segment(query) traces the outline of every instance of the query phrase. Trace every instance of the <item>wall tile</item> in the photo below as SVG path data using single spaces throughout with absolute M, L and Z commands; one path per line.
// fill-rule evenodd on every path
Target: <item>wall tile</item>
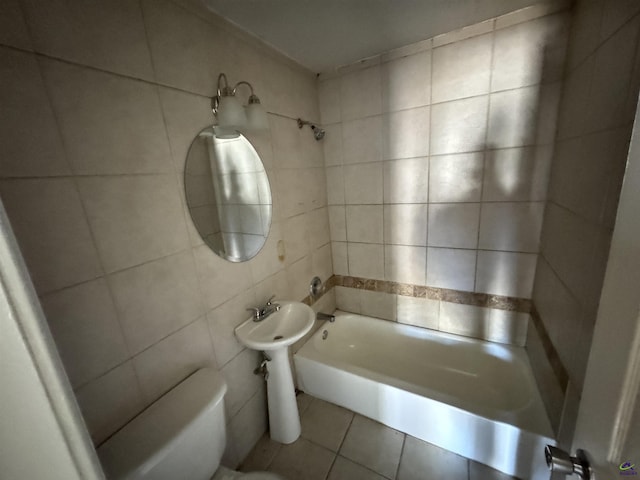
M 146 0 L 142 2 L 148 39 L 157 81 L 162 84 L 168 85 L 210 97 L 216 93 L 216 78 L 221 71 L 229 74 L 228 68 L 230 64 L 223 34 L 220 30 L 214 29 L 199 17 L 188 12 L 168 0 L 154 1 Z M 230 77 L 228 82 L 233 83 L 241 80 Z
M 234 263 L 224 260 L 213 253 L 208 247 L 203 245 L 194 249 L 193 252 L 194 257 L 203 300 L 207 309 L 213 308 L 221 304 L 234 296 L 239 292 L 245 291 L 251 285 L 251 270 L 246 262 L 238 263 Z
M 558 431 L 559 424 L 564 400 L 564 393 L 556 377 L 552 367 L 548 359 L 538 333 L 532 321 L 530 321 L 528 325 L 526 348 L 527 353 L 537 385 L 543 401 L 554 432 Z
M 378 318 L 394 321 L 396 320 L 396 305 L 397 295 L 388 293 L 360 290 L 360 294 L 361 314 Z
M 384 253 L 382 245 L 373 244 L 349 243 L 348 246 L 349 275 L 373 279 L 384 279 Z
M 493 31 L 494 27 L 495 19 L 489 19 L 489 20 L 465 27 L 433 37 L 433 48 L 438 47 L 481 35 Z
M 329 205 L 340 205 L 345 203 L 344 176 L 344 167 L 340 166 L 336 167 L 329 167 L 326 169 L 327 189 L 327 200 Z
M 391 281 L 421 285 L 425 285 L 425 267 L 427 258 L 427 249 L 423 247 L 399 245 L 385 245 L 385 279 Z
M 333 270 L 334 274 L 339 275 L 349 275 L 348 265 L 347 248 L 347 243 L 343 242 L 332 242 L 331 246 L 332 252 L 332 256 Z
M 281 228 L 280 223 L 272 222 L 269 234 L 263 247 L 257 255 L 251 259 L 249 265 L 253 281 L 257 283 L 274 274 L 284 268 L 284 263 L 278 258 L 277 245 L 283 238 L 281 232 Z
M 414 158 L 412 159 L 397 160 L 384 162 L 384 203 L 427 203 L 429 191 L 429 162 L 427 158 Z
M 433 50 L 432 102 L 436 103 L 488 93 L 491 73 L 491 59 L 493 39 L 492 33 L 447 45 Z M 469 72 L 473 72 L 470 76 Z
M 381 204 L 383 201 L 383 162 L 375 162 L 359 165 L 344 166 L 345 200 L 347 204 Z
M 479 251 L 478 255 L 476 279 L 476 291 L 490 294 L 523 298 L 531 298 L 537 258 L 536 254 L 524 254 L 507 252 Z
M 552 147 L 536 147 L 514 148 L 499 150 L 493 150 L 487 153 L 486 168 L 484 176 L 482 196 L 484 201 L 545 201 L 553 152 Z
M 186 158 L 191 143 L 201 129 L 212 125 L 213 119 L 210 99 L 203 97 L 168 88 L 159 87 L 159 94 L 171 149 L 174 167 L 177 172 L 183 172 Z
M 447 302 L 441 302 L 439 327 L 441 331 L 508 344 L 524 345 L 526 340 L 527 324 L 529 318 L 528 314 L 472 306 Z
M 409 158 L 425 156 L 429 155 L 429 141 L 430 107 L 421 107 L 402 111 L 389 113 L 383 117 L 383 133 L 382 131 L 384 149 L 383 158 L 388 159 Z
M 326 133 L 322 140 L 322 144 L 324 153 L 324 162 L 325 166 L 339 165 L 343 164 L 343 143 L 342 124 L 337 124 L 333 125 L 322 126 Z
M 391 61 L 382 65 L 381 69 L 382 79 L 382 97 L 383 111 L 396 111 L 430 104 L 431 58 L 431 51 L 424 51 Z
M 371 205 L 361 205 L 357 206 L 346 206 L 347 238 L 348 242 L 373 243 L 383 243 L 383 209 L 382 205 L 377 206 Z
M 407 245 L 426 246 L 427 242 L 427 205 L 423 204 L 401 204 L 397 205 L 384 205 L 384 244 L 400 244 Z
M 490 250 L 502 250 L 537 253 L 539 248 L 539 241 L 544 209 L 544 204 L 540 203 L 485 203 L 482 207 L 480 225 L 479 248 Z
M 222 367 L 244 349 L 235 336 L 234 330 L 238 326 L 251 317 L 251 313 L 246 310 L 257 305 L 262 301 L 257 300 L 254 289 L 248 289 L 211 311 L 207 315 L 207 321 L 212 340 L 215 357 L 218 365 Z
M 455 248 L 465 248 L 472 249 L 477 248 L 480 213 L 480 204 L 464 203 L 466 204 L 435 204 L 429 205 L 428 240 L 428 245 L 431 246 Z
M 329 279 L 333 273 L 332 264 L 332 256 L 331 245 L 328 243 L 312 252 L 311 256 L 312 264 L 312 270 L 313 276 L 319 276 L 323 282 Z M 311 277 L 307 281 L 307 285 L 309 284 Z
M 138 385 L 135 373 L 131 362 L 127 362 L 110 371 L 104 375 L 87 384 L 75 392 L 87 428 L 95 445 L 99 445 L 112 434 L 127 423 L 144 408 L 141 391 Z
M 308 229 L 310 237 L 310 248 L 318 248 L 330 243 L 329 219 L 327 207 L 320 208 L 310 211 L 307 215 Z
M 537 111 L 535 144 L 540 145 L 550 145 L 555 142 L 558 125 L 558 112 L 563 92 L 563 84 L 560 80 L 556 82 L 544 84 L 540 86 Z
M 0 167 L 0 174 L 4 176 L 32 176 L 65 175 L 70 173 L 60 135 L 35 56 L 6 48 L 0 47 L 0 101 L 4 107 L 0 132 L 0 153 L 2 160 Z M 0 9 L 10 7 L 10 4 L 3 3 Z M 4 18 L 4 12 L 0 12 L 0 18 Z
M 342 120 L 345 121 L 380 114 L 382 110 L 381 103 L 381 79 L 380 66 L 376 66 L 369 68 L 360 70 L 341 76 L 340 83 L 341 115 Z
M 69 161 L 76 174 L 120 174 L 172 172 L 170 151 L 159 99 L 156 87 L 145 83 L 102 72 L 47 59 L 39 59 L 52 100 L 53 107 L 58 119 Z
M 558 139 L 564 139 L 584 133 L 588 117 L 585 113 L 585 105 L 588 105 L 591 100 L 590 89 L 591 82 L 584 79 L 591 79 L 594 66 L 594 57 L 592 56 L 574 70 L 567 73 L 564 82 L 563 92 L 561 102 L 558 111 Z
M 560 46 L 564 43 L 567 29 L 566 18 L 563 14 L 557 14 L 514 25 L 496 32 L 491 87 L 492 91 L 504 90 L 537 84 L 541 82 L 545 67 L 545 56 L 551 50 Z
M 578 336 L 575 332 L 579 332 L 583 315 L 579 304 L 549 265 L 544 256 L 539 256 L 534 285 L 533 299 L 549 337 L 557 352 L 563 365 L 567 368 L 571 363 L 575 354 L 578 342 Z M 569 372 L 570 380 L 573 381 L 572 372 Z
M 303 214 L 287 219 L 284 223 L 284 237 L 286 253 L 285 263 L 290 264 L 298 260 L 309 253 L 310 245 L 310 238 L 307 226 L 307 214 Z
M 402 296 L 397 296 L 397 321 L 400 323 L 437 330 L 439 322 L 439 311 L 440 301 L 431 299 Z
M 71 179 L 36 179 L 26 180 L 3 181 L 0 187 L 3 202 L 11 221 L 12 228 L 18 240 L 36 290 L 41 294 L 96 278 L 103 273 L 76 187 Z
M 540 86 L 535 86 L 491 94 L 487 145 L 491 148 L 502 148 L 529 145 L 534 143 L 536 136 L 536 127 L 535 122 L 537 116 Z
M 11 46 L 25 50 L 32 50 L 33 48 L 31 40 L 23 14 L 21 9 L 19 0 L 5 0 L 0 7 L 0 44 Z
M 66 372 L 73 386 L 77 387 L 95 378 L 128 359 L 129 355 L 106 282 L 101 278 L 41 297 L 41 303 L 58 350 L 63 360 Z
M 34 0 L 24 0 L 22 4 L 29 24 L 35 50 L 51 56 L 135 77 L 153 80 L 153 73 L 142 14 L 139 3 L 120 0 L 105 3 L 52 1 L 44 5 Z
M 427 248 L 427 261 L 426 284 L 428 286 L 468 291 L 473 291 L 474 287 L 474 283 L 476 259 L 476 251 L 472 250 L 451 249 L 439 248 Z
M 302 132 L 291 119 L 274 115 L 269 115 L 269 124 L 272 135 L 272 142 L 273 152 L 275 159 L 275 166 L 279 168 L 298 168 L 302 167 L 300 153 Z
M 233 443 L 239 460 L 241 461 L 245 458 L 267 429 L 267 404 L 265 392 L 265 387 L 263 385 L 242 407 L 239 411 L 230 421 L 228 425 L 229 431 L 229 441 Z
M 569 47 L 567 61 L 567 68 L 571 70 L 595 50 L 600 41 L 600 35 L 604 1 L 599 0 L 585 2 L 581 7 L 576 9 L 572 16 L 572 22 L 569 39 Z
M 601 46 L 596 53 L 593 74 L 591 82 L 586 128 L 588 132 L 610 128 L 624 124 L 627 120 L 624 114 L 627 100 L 627 93 L 634 63 L 635 47 L 637 42 L 640 20 L 636 19 L 626 25 Z
M 484 154 L 479 152 L 466 154 L 435 156 L 430 158 L 429 191 L 429 202 L 476 202 L 480 200 L 482 185 Z
M 190 252 L 184 252 L 110 275 L 108 279 L 125 337 L 131 353 L 136 354 L 193 321 L 205 312 L 200 300 L 193 260 Z
M 333 241 L 346 241 L 346 215 L 344 206 L 329 206 L 328 209 L 329 222 L 331 239 Z
M 431 147 L 431 154 L 436 155 L 440 154 L 479 151 L 485 149 L 485 138 L 487 127 L 487 118 L 488 100 L 486 96 L 454 101 L 432 106 Z
M 345 164 L 369 162 L 378 161 L 382 159 L 382 131 L 383 125 L 381 116 L 375 116 L 351 121 L 347 121 L 342 124 L 343 146 L 343 158 Z
M 360 291 L 356 289 L 339 286 L 335 287 L 336 297 L 336 305 L 338 309 L 349 312 L 356 313 L 360 313 L 361 309 L 361 298 Z
M 289 298 L 299 301 L 306 297 L 309 291 L 309 284 L 315 273 L 313 270 L 312 256 L 308 255 L 287 267 L 286 271 L 290 290 Z
M 545 258 L 577 298 L 584 301 L 588 298 L 588 291 L 592 275 L 592 264 L 598 239 L 598 231 L 595 226 L 569 210 L 559 207 L 553 203 L 549 203 L 545 213 L 545 218 L 542 251 Z
M 320 120 L 323 125 L 339 122 L 341 121 L 340 88 L 340 78 L 333 78 L 318 82 L 318 97 L 320 112 Z
M 150 404 L 198 369 L 206 367 L 215 367 L 211 342 L 205 320 L 199 319 L 152 346 L 135 357 L 132 362 L 139 380 L 145 403 Z
M 261 358 L 261 353 L 250 349 L 245 349 L 225 365 L 221 370 L 228 387 L 227 393 L 225 396 L 225 408 L 229 419 L 234 417 L 240 410 L 262 386 L 264 381 L 261 376 L 252 374 L 254 368 L 259 365 Z
M 189 242 L 185 230 L 185 221 L 174 175 L 85 177 L 78 180 L 78 185 L 106 272 L 111 272 L 135 265 L 176 252 L 187 247 Z

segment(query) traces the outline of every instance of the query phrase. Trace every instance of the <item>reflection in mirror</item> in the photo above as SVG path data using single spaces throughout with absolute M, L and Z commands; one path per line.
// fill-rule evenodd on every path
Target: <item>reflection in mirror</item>
M 193 140 L 188 152 L 185 167 L 185 189 L 188 208 L 197 230 L 204 241 L 215 253 L 227 260 L 234 262 L 245 261 L 255 256 L 265 243 L 270 228 L 272 211 L 271 193 L 267 175 L 261 160 L 251 143 L 241 134 L 229 135 L 227 131 L 223 134 L 215 127 L 206 127 Z

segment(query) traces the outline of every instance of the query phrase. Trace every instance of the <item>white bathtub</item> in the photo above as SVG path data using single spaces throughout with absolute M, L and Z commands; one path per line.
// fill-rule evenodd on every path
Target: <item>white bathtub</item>
M 523 479 L 545 480 L 549 478 L 543 454 L 544 445 L 556 443 L 524 349 L 462 337 L 344 312 L 337 311 L 335 323 L 325 323 L 294 356 L 299 388 L 314 396 L 347 408 L 408 434 Z

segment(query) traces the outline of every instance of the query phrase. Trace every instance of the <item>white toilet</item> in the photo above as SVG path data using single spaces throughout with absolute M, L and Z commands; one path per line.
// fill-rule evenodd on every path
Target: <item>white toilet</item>
M 226 444 L 226 431 L 223 399 L 227 386 L 222 376 L 212 369 L 201 369 L 182 382 L 135 418 L 101 446 L 97 450 L 107 479 L 112 480 L 271 480 L 284 480 L 280 476 L 266 472 L 241 473 L 219 466 Z

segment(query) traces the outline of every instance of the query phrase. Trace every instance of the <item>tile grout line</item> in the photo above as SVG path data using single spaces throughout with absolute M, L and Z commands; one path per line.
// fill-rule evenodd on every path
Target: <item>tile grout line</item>
M 403 458 L 406 441 L 408 435 L 405 432 L 403 435 L 403 440 L 401 449 L 397 468 L 395 474 L 394 479 L 397 479 L 399 473 Z

